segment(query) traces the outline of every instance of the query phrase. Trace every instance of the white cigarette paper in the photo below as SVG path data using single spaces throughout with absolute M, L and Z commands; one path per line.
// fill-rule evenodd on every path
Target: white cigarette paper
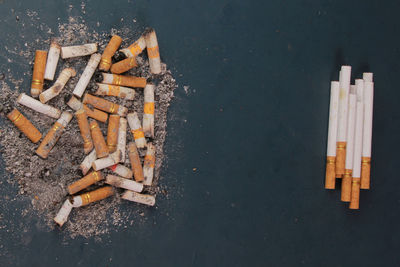
M 137 112 L 132 112 L 134 113 L 129 113 L 127 116 L 127 118 L 129 126 L 133 132 L 134 138 L 137 148 L 144 148 L 146 145 L 146 140 L 143 133 L 143 135 L 142 136 L 143 130 L 143 129 L 137 114 Z
M 29 96 L 24 93 L 21 93 L 16 102 L 38 112 L 46 115 L 53 118 L 59 118 L 61 114 L 61 111 L 56 108 L 53 107 L 46 104 L 44 104 L 37 100 Z
M 96 53 L 98 54 L 93 54 L 90 58 L 88 63 L 77 84 L 73 92 L 74 95 L 80 98 L 81 98 L 87 86 L 97 67 L 101 59 L 101 54 Z
M 60 94 L 60 93 L 70 78 L 75 76 L 76 74 L 75 70 L 71 68 L 65 68 L 60 74 L 54 85 L 39 95 L 39 98 L 42 103 L 45 103 Z
M 349 97 L 348 119 L 347 131 L 347 135 L 346 139 L 347 141 L 346 154 L 345 169 L 348 170 L 352 170 L 353 164 L 354 139 L 355 124 L 356 106 L 357 97 L 356 96 L 356 89 L 354 85 L 351 85 L 351 87 Z
M 61 57 L 64 59 L 68 58 L 85 56 L 90 55 L 96 52 L 97 52 L 97 44 L 95 43 L 92 43 L 88 44 L 74 46 L 62 47 L 61 50 Z
M 355 178 L 360 178 L 361 176 L 361 157 L 363 145 L 363 122 L 364 124 L 363 115 L 363 106 L 362 97 L 358 97 L 357 101 L 356 112 L 356 119 L 355 134 L 353 162 L 353 171 L 352 176 Z
M 137 182 L 132 180 L 127 179 L 113 175 L 107 175 L 105 183 L 109 184 L 113 186 L 122 188 L 133 191 L 137 192 L 141 192 L 143 189 L 143 184 Z
M 156 87 L 152 84 L 147 84 L 144 89 L 144 103 L 143 124 L 143 129 L 145 136 L 154 138 L 154 87 Z M 147 105 L 152 103 L 153 107 L 152 114 L 146 112 L 146 105 Z
M 161 63 L 159 54 L 159 50 L 158 43 L 155 31 L 153 30 L 152 30 L 146 34 L 145 37 L 146 45 L 148 53 L 149 62 L 150 68 L 151 73 L 155 74 L 159 74 L 161 71 Z M 154 51 L 155 52 L 150 52 L 150 51 Z
M 154 159 L 154 163 L 155 161 L 155 148 L 153 144 L 152 143 L 148 143 L 147 145 L 147 149 L 145 159 L 145 163 L 143 167 L 144 180 L 143 184 L 146 185 L 152 185 L 153 178 L 154 172 L 154 166 L 153 164 L 149 165 L 146 164 L 146 158 L 148 157 L 152 159 Z
M 97 91 L 94 93 L 97 95 L 106 96 L 110 95 L 111 96 L 115 96 L 128 100 L 133 100 L 135 96 L 135 90 L 130 88 L 116 85 L 97 83 L 98 87 Z
M 120 151 L 115 151 L 115 152 L 104 158 L 102 158 L 95 160 L 92 164 L 93 169 L 96 171 L 112 166 L 118 163 L 120 159 Z
M 151 195 L 144 194 L 140 194 L 132 191 L 126 190 L 121 197 L 122 198 L 126 200 L 127 200 L 151 206 L 154 206 L 155 204 L 155 197 Z
M 72 109 L 76 111 L 77 111 L 83 108 L 83 104 L 75 97 L 73 95 L 69 101 L 68 101 L 67 105 Z
M 120 52 L 121 52 L 127 57 L 135 57 L 141 53 L 146 47 L 146 44 L 144 36 L 141 36 L 138 40 L 127 48 L 121 49 Z
M 86 175 L 88 171 L 89 171 L 92 166 L 93 162 L 97 159 L 97 157 L 95 149 L 93 149 L 93 151 L 86 156 L 83 161 L 80 165 L 80 169 L 81 169 L 83 175 Z
M 337 134 L 338 116 L 339 94 L 339 82 L 337 81 L 332 81 L 331 84 L 331 90 L 330 105 L 329 116 L 328 137 L 327 152 L 327 156 L 331 156 L 335 157 L 336 155 L 336 140 Z
M 346 142 L 347 129 L 348 107 L 348 99 L 350 84 L 351 70 L 351 66 L 342 66 L 340 74 L 340 81 L 339 79 L 340 87 L 339 99 L 338 120 L 338 127 L 337 142 Z
M 366 82 L 373 82 L 373 73 L 367 72 L 365 73 L 363 73 L 363 80 Z
M 71 211 L 73 207 L 73 206 L 68 198 L 63 204 L 59 211 L 54 219 L 55 222 L 61 227 L 66 222 Z
M 60 55 L 61 48 L 55 40 L 54 39 L 51 43 L 47 59 L 45 70 L 44 79 L 49 80 L 53 80 L 54 78 L 58 62 Z
M 129 168 L 125 166 L 120 164 L 115 164 L 117 165 L 110 166 L 109 169 L 110 169 L 114 172 L 120 176 L 124 178 L 131 179 L 133 177 L 133 173 Z
M 364 113 L 363 136 L 363 140 L 362 157 L 371 157 L 372 134 L 373 118 L 373 109 L 374 87 L 374 83 L 372 82 L 364 82 L 364 90 L 363 94 L 364 108 Z
M 127 120 L 124 118 L 120 118 L 119 125 L 118 138 L 117 151 L 120 151 L 120 162 L 124 163 L 126 159 L 126 138 L 127 124 Z

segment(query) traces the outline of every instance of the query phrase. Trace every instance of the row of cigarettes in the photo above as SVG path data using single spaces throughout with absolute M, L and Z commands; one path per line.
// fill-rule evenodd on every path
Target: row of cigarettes
M 342 66 L 339 76 L 339 81 L 331 81 L 331 89 L 329 119 L 328 134 L 326 171 L 325 186 L 326 189 L 335 189 L 336 178 L 341 178 L 341 201 L 346 202 L 350 202 L 349 209 L 359 209 L 360 189 L 370 189 L 370 171 L 372 136 L 373 106 L 374 85 L 372 73 L 363 73 L 363 79 L 356 79 L 354 85 L 350 85 L 351 75 L 351 66 Z
M 155 197 L 151 195 L 141 194 L 143 187 L 152 185 L 155 162 L 155 148 L 151 141 L 147 142 L 145 137 L 154 138 L 154 93 L 155 85 L 147 82 L 145 78 L 125 75 L 119 75 L 137 66 L 136 58 L 146 47 L 149 60 L 151 74 L 157 74 L 161 73 L 161 65 L 157 38 L 154 30 L 149 29 L 139 39 L 127 48 L 120 50 L 127 58 L 112 65 L 112 58 L 121 44 L 123 38 L 113 35 L 102 55 L 97 54 L 97 44 L 86 44 L 78 46 L 60 47 L 58 43 L 52 41 L 49 52 L 36 50 L 31 90 L 31 97 L 23 93 L 18 96 L 17 103 L 53 118 L 58 119 L 43 138 L 39 130 L 19 111 L 15 108 L 6 115 L 12 123 L 34 143 L 41 141 L 35 153 L 45 160 L 72 119 L 73 113 L 66 111 L 62 112 L 57 108 L 45 103 L 58 95 L 71 77 L 76 75 L 75 69 L 69 68 L 62 70 L 54 85 L 43 92 L 43 79 L 53 80 L 60 56 L 64 58 L 77 57 L 91 55 L 88 63 L 73 91 L 73 95 L 66 104 L 74 111 L 83 142 L 83 151 L 87 155 L 80 166 L 84 177 L 69 185 L 67 190 L 70 195 L 65 201 L 53 221 L 61 226 L 65 223 L 73 207 L 80 207 L 116 194 L 112 186 L 105 186 L 96 190 L 77 195 L 75 194 L 102 180 L 107 184 L 127 190 L 121 195 L 124 199 L 151 206 L 155 205 Z M 99 97 L 84 92 L 97 67 L 104 72 L 97 78 L 101 81 L 95 94 L 101 96 L 113 96 L 129 100 L 133 99 L 136 91 L 131 87 L 144 88 L 143 122 L 141 122 L 136 112 L 128 112 L 128 108 Z M 106 140 L 97 122 L 108 122 Z M 135 141 L 126 145 L 126 135 L 128 125 Z M 143 166 L 140 159 L 138 149 L 147 148 Z M 117 175 L 108 175 L 104 177 L 100 171 L 107 168 L 111 170 Z M 127 146 L 131 169 L 123 165 L 126 155 Z M 109 69 L 113 73 L 106 73 Z

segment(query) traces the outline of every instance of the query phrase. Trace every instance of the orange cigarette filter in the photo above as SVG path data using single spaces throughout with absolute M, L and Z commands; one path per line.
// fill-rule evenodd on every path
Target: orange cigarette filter
M 94 146 L 93 143 L 91 136 L 90 128 L 88 120 L 87 115 L 84 109 L 80 109 L 82 110 L 79 110 L 75 113 L 82 138 L 84 142 L 83 147 L 84 145 L 84 153 L 87 154 L 92 151 Z
M 352 183 L 351 195 L 351 199 L 349 207 L 351 209 L 359 209 L 360 191 L 360 178 L 353 178 Z
M 341 201 L 346 202 L 350 202 L 351 200 L 352 179 L 352 170 L 348 169 L 346 169 L 342 180 L 341 193 Z
M 362 157 L 361 168 L 361 183 L 360 188 L 363 189 L 370 189 L 370 174 L 371 162 L 371 158 L 369 157 Z
M 104 111 L 110 113 L 118 113 L 119 108 L 120 106 L 119 105 L 109 101 L 102 98 L 97 97 L 89 94 L 86 94 L 83 100 L 84 105 L 85 104 L 89 104 L 96 108 Z
M 83 109 L 84 109 L 88 117 L 90 117 L 96 120 L 104 123 L 106 122 L 108 118 L 108 114 L 104 112 L 97 109 L 90 109 L 87 105 L 83 105 Z
M 135 57 L 130 57 L 116 63 L 112 65 L 111 70 L 112 73 L 116 74 L 120 74 L 125 72 L 129 70 L 138 66 L 137 62 Z
M 107 71 L 110 69 L 111 65 L 111 59 L 121 44 L 122 43 L 122 39 L 120 36 L 116 35 L 113 35 L 111 39 L 104 51 L 102 55 L 101 60 L 99 65 L 99 69 L 103 71 Z
M 10 112 L 7 116 L 17 128 L 29 138 L 33 143 L 36 143 L 41 139 L 42 135 L 34 125 L 21 113 L 16 109 L 14 107 L 14 110 Z
M 326 189 L 335 189 L 335 184 L 336 180 L 335 173 L 335 161 L 336 157 L 332 156 L 327 156 L 326 169 L 325 190 Z
M 68 187 L 68 191 L 71 195 L 76 193 L 82 190 L 99 181 L 104 179 L 104 178 L 101 173 L 102 172 L 94 171 L 93 172 L 76 181 L 70 185 Z
M 107 145 L 110 153 L 115 152 L 117 147 L 118 139 L 118 133 L 120 117 L 119 115 L 110 115 L 109 122 L 108 122 L 107 141 Z
M 107 146 L 100 128 L 99 127 L 98 123 L 94 120 L 91 120 L 90 123 L 91 136 L 93 141 L 96 152 L 97 158 L 101 158 L 105 157 L 109 155 L 108 147 Z
M 147 82 L 146 83 L 146 78 L 142 77 L 138 77 L 125 75 L 112 74 L 106 73 L 102 73 L 103 77 L 103 83 L 117 85 L 131 87 L 143 88 L 146 86 Z
M 114 191 L 112 187 L 110 186 L 106 186 L 84 194 L 79 195 L 82 199 L 82 206 L 88 205 L 89 204 L 106 198 L 114 194 Z
M 135 181 L 140 182 L 144 180 L 143 170 L 139 156 L 137 148 L 134 142 L 130 142 L 128 146 L 128 153 Z
M 47 51 L 37 50 L 36 50 L 35 54 L 35 58 L 33 71 L 31 87 L 31 96 L 34 97 L 38 97 L 41 92 L 42 92 L 43 88 L 44 76 L 47 58 Z
M 336 167 L 335 165 L 336 178 L 340 178 L 345 174 L 345 170 L 346 152 L 346 142 L 337 142 L 336 159 Z

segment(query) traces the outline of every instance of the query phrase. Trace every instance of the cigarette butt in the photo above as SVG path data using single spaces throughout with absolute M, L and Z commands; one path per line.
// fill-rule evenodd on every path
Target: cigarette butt
M 14 108 L 7 116 L 18 129 L 34 143 L 36 143 L 41 139 L 42 135 L 34 125 L 21 113 L 16 109 Z
M 130 169 L 123 165 L 119 164 L 116 164 L 109 167 L 108 168 L 120 176 L 126 178 L 131 179 L 133 177 L 133 173 Z
M 326 189 L 335 189 L 335 184 L 336 180 L 335 173 L 335 158 L 337 157 L 327 156 L 326 169 L 325 188 Z
M 91 151 L 92 151 L 94 147 L 93 142 L 91 136 L 90 128 L 87 116 L 85 110 L 81 109 L 82 110 L 78 110 L 75 114 L 83 141 L 84 153 L 87 154 Z
M 97 77 L 97 82 L 101 82 L 107 84 L 117 85 L 131 87 L 139 88 L 143 88 L 146 86 L 147 82 L 146 83 L 146 78 L 125 75 L 121 75 L 105 73 L 101 73 L 101 76 Z
M 92 172 L 68 186 L 68 191 L 70 195 L 72 195 L 82 190 L 99 181 L 104 179 L 101 173 L 101 172 L 96 171 L 92 171 Z
M 61 136 L 65 128 L 68 124 L 72 118 L 72 114 L 68 112 L 64 111 L 59 118 L 46 135 L 36 151 L 36 154 L 45 159 L 58 140 Z
M 128 155 L 130 160 L 131 166 L 133 173 L 135 181 L 140 182 L 144 181 L 143 169 L 141 164 L 139 156 L 135 143 L 131 142 L 128 145 Z
M 61 115 L 61 111 L 49 105 L 41 103 L 41 102 L 23 93 L 21 93 L 17 99 L 17 103 L 18 103 L 27 107 L 33 110 L 46 115 L 50 117 L 58 119 Z
M 88 117 L 89 117 L 101 122 L 106 122 L 108 118 L 108 114 L 104 112 L 97 109 L 90 109 L 87 105 L 83 105 L 76 97 L 72 96 L 70 100 L 67 103 L 68 106 L 72 109 L 76 111 L 81 110 L 79 109 L 84 109 Z
M 121 37 L 117 35 L 113 35 L 111 39 L 105 49 L 101 57 L 101 60 L 99 65 L 99 69 L 103 71 L 107 71 L 110 69 L 111 63 L 111 59 L 119 47 L 122 42 L 122 38 Z
M 346 202 L 350 202 L 351 200 L 352 179 L 352 170 L 346 169 L 342 180 L 341 191 L 341 201 Z
M 77 45 L 75 46 L 61 47 L 61 56 L 63 59 L 77 57 L 85 56 L 90 55 L 96 52 L 97 52 L 97 44 L 95 43 L 89 43 L 91 44 Z
M 371 164 L 371 158 L 369 157 L 362 157 L 361 166 L 361 189 L 370 189 L 370 169 L 371 167 L 370 162 Z
M 147 149 L 146 154 L 144 160 L 143 170 L 144 176 L 144 180 L 143 184 L 146 185 L 152 185 L 154 171 L 155 163 L 155 148 L 153 144 L 152 143 L 148 143 L 147 145 Z
M 100 128 L 99 127 L 98 123 L 94 120 L 90 120 L 90 125 L 91 135 L 94 145 L 96 152 L 97 159 L 98 158 L 103 158 L 108 156 L 109 155 L 109 151 L 107 146 Z
M 115 96 L 124 99 L 129 100 L 133 100 L 135 96 L 135 90 L 130 88 L 116 85 L 97 83 L 98 88 L 96 92 L 95 93 L 96 95 L 107 96 Z
M 114 194 L 114 189 L 110 186 L 105 186 L 93 191 L 76 196 L 72 199 L 72 203 L 73 207 L 79 207 L 87 205 L 94 202 L 99 201 L 108 197 Z
M 39 98 L 42 103 L 45 103 L 60 94 L 60 93 L 70 78 L 75 76 L 76 74 L 75 70 L 71 68 L 65 68 L 60 74 L 54 85 L 40 94 Z
M 128 71 L 129 70 L 138 66 L 137 62 L 135 57 L 130 57 L 113 64 L 111 67 L 111 72 L 115 74 L 120 74 Z
M 44 79 L 44 75 L 46 64 L 47 55 L 47 51 L 37 50 L 36 50 L 35 54 L 35 58 L 33 71 L 31 87 L 31 93 L 32 97 L 38 97 L 41 92 L 42 92 Z
M 360 190 L 360 178 L 355 178 L 353 177 L 352 181 L 351 198 L 350 204 L 349 207 L 351 209 L 359 209 Z
M 53 80 L 56 70 L 61 51 L 61 48 L 55 39 L 52 39 L 47 59 L 46 67 L 45 68 L 44 79 L 49 80 Z
M 112 185 L 116 187 L 122 188 L 133 191 L 137 192 L 141 192 L 143 189 L 143 184 L 136 182 L 135 181 L 123 178 L 113 175 L 107 175 L 105 183 Z
M 127 119 L 136 144 L 137 148 L 144 148 L 146 145 L 146 140 L 144 134 L 143 129 L 141 125 L 140 121 L 136 112 L 132 113 L 130 113 L 127 115 Z
M 83 161 L 80 165 L 80 169 L 81 169 L 83 175 L 86 175 L 88 171 L 89 171 L 92 166 L 92 164 L 97 158 L 96 152 L 94 148 L 91 153 L 90 153 L 85 157 Z
M 151 29 L 145 34 L 145 38 L 148 56 L 149 60 L 150 68 L 151 73 L 155 74 L 159 74 L 161 71 L 161 64 L 159 50 L 158 43 L 155 31 Z
M 144 36 L 141 36 L 141 37 L 127 48 L 119 50 L 127 57 L 135 57 L 141 53 L 146 47 L 146 44 Z
M 88 63 L 77 84 L 73 92 L 74 95 L 80 98 L 83 94 L 87 86 L 97 67 L 99 63 L 101 58 L 101 54 L 93 54 L 90 58 Z
M 76 111 L 77 111 L 83 108 L 83 104 L 75 97 L 73 95 L 67 103 L 68 106 L 72 109 Z
M 121 116 L 126 116 L 126 114 L 128 110 L 126 107 L 122 106 L 119 105 L 104 99 L 91 95 L 87 93 L 84 98 L 83 100 L 83 104 L 89 104 L 96 108 L 112 114 L 117 114 Z
M 107 137 L 107 145 L 110 153 L 111 152 L 115 152 L 117 149 L 118 137 L 118 133 L 120 117 L 121 116 L 113 114 L 109 116 L 108 126 Z
M 132 191 L 126 190 L 121 197 L 123 199 L 151 206 L 154 206 L 155 204 L 155 197 L 151 195 L 144 194 L 140 194 Z
M 68 198 L 63 204 L 59 211 L 54 219 L 55 223 L 56 222 L 61 228 L 65 222 L 66 222 L 71 211 L 73 207 L 72 204 Z
M 126 158 L 126 136 L 127 124 L 127 120 L 124 118 L 120 118 L 118 134 L 118 141 L 117 150 L 120 151 L 121 159 L 120 157 L 120 162 L 125 162 Z
M 120 159 L 120 153 L 121 152 L 117 151 L 113 153 L 108 155 L 109 156 L 99 159 L 95 160 L 92 164 L 93 169 L 97 171 L 100 170 L 107 168 L 114 165 L 118 163 Z
M 335 165 L 336 178 L 343 177 L 341 176 L 345 174 L 345 170 L 346 152 L 346 142 L 337 142 L 336 159 L 336 167 Z
M 155 108 L 154 101 L 154 85 L 152 84 L 147 84 L 145 88 L 144 89 L 144 102 L 143 123 L 143 130 L 146 137 L 149 137 L 154 138 L 154 112 Z

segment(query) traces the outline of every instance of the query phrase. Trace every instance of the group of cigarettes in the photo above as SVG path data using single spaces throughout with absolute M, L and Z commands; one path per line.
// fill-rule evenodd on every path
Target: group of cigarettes
M 80 166 L 84 177 L 76 181 L 68 186 L 68 196 L 54 219 L 55 222 L 61 226 L 66 222 L 72 208 L 80 207 L 106 198 L 115 194 L 113 187 L 119 187 L 127 190 L 121 195 L 124 199 L 151 206 L 155 205 L 155 196 L 140 193 L 144 187 L 152 184 L 155 161 L 155 148 L 151 141 L 154 137 L 154 93 L 155 85 L 149 82 L 144 78 L 125 75 L 119 75 L 137 66 L 136 58 L 146 47 L 149 60 L 151 74 L 160 74 L 161 66 L 158 43 L 154 29 L 147 29 L 139 39 L 127 48 L 117 51 L 122 42 L 122 38 L 116 35 L 112 36 L 102 55 L 97 53 L 97 44 L 93 43 L 75 46 L 61 47 L 57 42 L 52 41 L 49 51 L 36 50 L 31 87 L 31 96 L 21 93 L 16 102 L 35 111 L 57 119 L 43 139 L 39 130 L 20 112 L 15 108 L 6 115 L 19 130 L 23 133 L 34 143 L 41 141 L 35 153 L 45 160 L 73 117 L 73 113 L 66 111 L 62 112 L 57 108 L 45 103 L 59 94 L 70 78 L 77 74 L 73 68 L 64 68 L 52 87 L 43 91 L 44 79 L 53 81 L 60 55 L 62 59 L 91 55 L 67 105 L 74 111 L 83 141 L 83 152 L 87 154 Z M 128 108 L 97 96 L 112 96 L 130 100 L 134 98 L 135 90 L 131 88 L 144 88 L 144 99 L 143 122 L 139 118 L 137 112 L 128 113 Z M 97 67 L 102 72 L 96 96 L 84 92 Z M 104 186 L 92 191 L 77 195 L 75 194 L 103 179 L 106 183 L 112 186 Z M 108 119 L 107 136 L 105 140 L 98 122 L 106 123 Z M 112 64 L 112 57 L 117 53 L 124 53 L 125 59 Z M 127 124 L 129 125 L 134 141 L 126 144 Z M 142 166 L 138 149 L 147 149 Z M 108 175 L 104 177 L 101 171 L 106 168 L 112 170 L 116 175 Z M 131 168 L 124 166 L 127 148 Z
M 346 202 L 350 202 L 349 209 L 359 209 L 360 189 L 370 189 L 370 171 L 372 135 L 373 105 L 374 86 L 372 73 L 363 73 L 363 79 L 356 79 L 354 85 L 350 85 L 351 75 L 351 66 L 342 66 L 339 76 L 339 81 L 331 81 L 331 89 L 329 119 L 327 151 L 326 176 L 325 185 L 325 189 L 335 189 L 336 178 L 341 178 L 341 201 Z

